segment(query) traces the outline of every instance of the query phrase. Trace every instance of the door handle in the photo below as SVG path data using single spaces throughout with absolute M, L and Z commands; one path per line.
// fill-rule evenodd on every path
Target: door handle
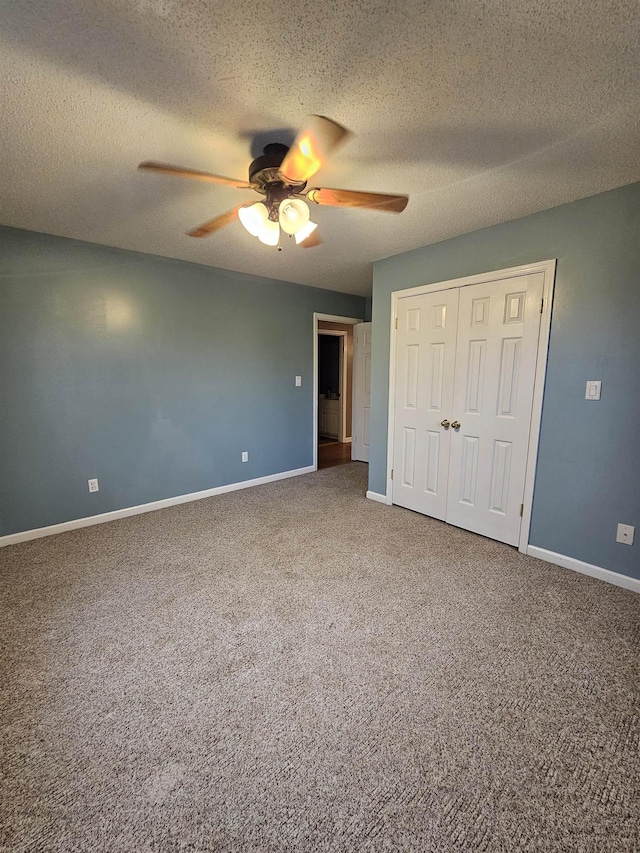
M 451 427 L 456 430 L 458 430 L 461 426 L 460 422 L 456 420 L 455 421 L 451 423 Z
M 447 429 L 449 428 L 450 424 L 449 420 L 445 419 L 441 421 L 441 426 Z

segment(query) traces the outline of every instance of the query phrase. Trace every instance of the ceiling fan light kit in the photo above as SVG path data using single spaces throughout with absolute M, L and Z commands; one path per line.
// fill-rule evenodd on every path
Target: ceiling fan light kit
M 280 226 L 284 232 L 290 235 L 294 235 L 306 225 L 310 218 L 309 208 L 304 200 L 296 198 L 289 198 L 279 204 L 279 220 Z
M 268 211 L 265 205 L 260 201 L 249 206 L 240 208 L 238 212 L 238 217 L 241 223 L 244 227 L 252 236 L 257 237 L 268 218 Z
M 151 161 L 140 163 L 139 169 L 186 177 L 243 189 L 252 189 L 265 197 L 263 201 L 252 204 L 242 204 L 187 232 L 191 237 L 204 237 L 226 226 L 238 218 L 246 230 L 266 245 L 275 246 L 281 251 L 280 230 L 295 238 L 297 244 L 308 248 L 322 242 L 315 232 L 318 224 L 311 222 L 308 202 L 332 207 L 352 207 L 398 213 L 404 210 L 408 202 L 408 196 L 324 188 L 306 189 L 307 182 L 324 164 L 328 155 L 347 139 L 350 134 L 344 127 L 324 116 L 310 116 L 304 129 L 299 132 L 290 148 L 280 143 L 271 143 L 265 146 L 263 154 L 253 160 L 249 167 L 249 182 Z
M 270 246 L 278 246 L 280 241 L 280 228 L 278 223 L 267 219 L 260 230 L 257 238 L 264 244 Z
M 265 203 L 261 202 L 241 207 L 238 211 L 238 217 L 241 223 L 248 233 L 257 238 L 266 245 L 279 245 L 280 227 L 288 236 L 295 236 L 297 244 L 301 242 L 317 227 L 313 224 L 308 228 L 310 214 L 307 204 L 301 199 L 288 199 L 280 203 L 278 210 L 278 221 L 274 222 L 269 215 L 269 211 Z

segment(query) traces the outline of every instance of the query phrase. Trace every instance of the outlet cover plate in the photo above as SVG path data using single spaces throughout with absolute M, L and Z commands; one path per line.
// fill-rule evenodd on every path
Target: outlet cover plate
M 89 479 L 88 482 L 88 489 L 90 493 L 99 491 L 99 486 L 98 479 L 96 478 L 94 479 Z
M 617 526 L 616 542 L 633 546 L 635 529 L 634 526 L 620 523 Z

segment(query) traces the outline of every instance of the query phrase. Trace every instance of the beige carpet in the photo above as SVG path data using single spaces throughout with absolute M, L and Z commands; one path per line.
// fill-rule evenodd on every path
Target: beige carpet
M 2 811 L 0 847 L 3 851 L 356 851 L 640 851 L 640 596 L 521 555 L 510 548 L 397 508 L 384 507 L 364 499 L 366 466 L 354 463 L 306 476 L 4 549 L 0 553 L 2 588 Z

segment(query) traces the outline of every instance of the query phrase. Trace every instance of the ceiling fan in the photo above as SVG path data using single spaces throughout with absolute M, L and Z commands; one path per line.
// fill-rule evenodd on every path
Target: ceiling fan
M 350 134 L 344 127 L 326 117 L 313 115 L 296 137 L 291 147 L 278 143 L 271 143 L 265 146 L 263 154 L 255 159 L 249 166 L 248 181 L 236 180 L 217 175 L 152 161 L 140 162 L 139 169 L 174 175 L 244 189 L 251 189 L 263 195 L 264 199 L 258 202 L 245 202 L 187 232 L 191 237 L 204 237 L 226 226 L 238 218 L 247 231 L 265 244 L 281 249 L 280 241 L 281 231 L 295 238 L 297 244 L 305 248 L 318 245 L 321 241 L 316 232 L 317 224 L 311 221 L 308 203 L 338 207 L 351 207 L 399 213 L 404 210 L 408 202 L 408 196 L 324 188 L 307 188 L 307 182 L 324 164 L 328 155 L 346 140 Z

